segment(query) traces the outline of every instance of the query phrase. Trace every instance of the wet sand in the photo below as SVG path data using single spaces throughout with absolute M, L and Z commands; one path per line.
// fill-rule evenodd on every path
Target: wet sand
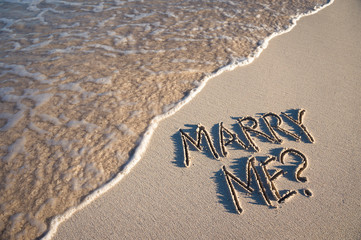
M 142 159 L 121 182 L 60 225 L 54 239 L 121 239 L 148 238 L 164 239 L 196 238 L 200 239 L 219 238 L 280 238 L 355 239 L 360 238 L 361 216 L 361 187 L 359 183 L 361 168 L 358 160 L 361 155 L 361 124 L 359 120 L 361 116 L 361 70 L 360 66 L 361 52 L 356 43 L 361 39 L 360 22 L 361 1 L 338 1 L 316 14 L 301 19 L 292 31 L 272 40 L 262 55 L 251 64 L 223 74 L 209 81 L 205 87 L 194 99 L 175 114 L 160 122 Z M 272 112 L 278 115 L 285 112 L 295 119 L 299 109 L 306 109 L 302 122 L 315 140 L 312 144 L 303 130 L 282 116 L 283 122 L 281 126 L 301 137 L 300 142 L 278 133 L 284 143 L 278 145 L 250 135 L 261 151 L 246 150 L 234 143 L 227 145 L 229 156 L 224 157 L 219 146 L 218 123 L 223 122 L 225 127 L 241 135 L 237 119 L 250 115 L 261 123 L 260 116 L 265 113 Z M 273 207 L 267 206 L 257 180 L 252 171 L 252 186 L 255 191 L 249 194 L 232 180 L 243 213 L 239 214 L 222 166 L 246 183 L 246 162 L 252 156 L 256 157 L 256 166 Z M 199 152 L 193 146 L 188 147 L 191 161 L 189 168 L 185 166 L 183 146 L 179 127 L 194 138 L 198 122 L 203 124 L 212 138 L 216 150 L 220 157 L 217 161 L 209 151 Z M 266 166 L 272 171 L 283 169 L 286 173 L 274 182 L 280 194 L 287 194 L 287 190 L 294 190 L 297 194 L 281 203 L 274 197 L 259 164 L 269 155 L 276 156 L 278 160 Z M 288 156 L 286 164 L 280 164 L 280 154 L 287 148 L 295 149 L 307 157 L 307 168 L 299 175 L 306 177 L 307 181 L 299 181 L 294 175 L 302 166 L 299 157 Z M 259 130 L 266 132 L 264 124 Z

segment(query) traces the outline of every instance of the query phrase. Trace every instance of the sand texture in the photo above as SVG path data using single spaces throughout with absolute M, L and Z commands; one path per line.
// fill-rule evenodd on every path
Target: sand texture
M 361 239 L 361 167 L 360 163 L 361 149 L 360 139 L 361 133 L 361 49 L 358 45 L 361 34 L 361 2 L 357 0 L 338 1 L 315 15 L 302 18 L 291 32 L 273 39 L 258 59 L 251 64 L 223 74 L 209 81 L 206 86 L 194 99 L 175 114 L 160 122 L 142 159 L 137 165 L 121 182 L 60 225 L 54 239 L 263 239 Z M 271 136 L 269 140 L 251 133 L 250 138 L 260 150 L 255 152 L 252 144 L 247 150 L 235 141 L 225 146 L 228 153 L 226 158 L 219 144 L 221 139 L 232 140 L 229 132 L 235 133 L 245 145 L 249 145 L 238 121 L 247 116 L 252 117 L 243 121 L 250 123 L 254 118 L 259 125 L 257 129 Z M 198 151 L 185 136 L 183 145 L 180 129 L 189 137 L 196 139 L 196 130 L 199 123 L 204 126 L 213 142 L 216 155 L 211 152 L 203 137 L 201 145 L 206 150 Z M 276 129 L 274 137 L 261 116 L 271 111 L 282 119 L 281 127 L 299 137 L 299 142 L 293 137 Z M 302 108 L 306 112 L 301 118 L 303 125 L 294 123 Z M 279 177 L 269 181 L 266 170 L 272 175 L 283 169 Z M 276 126 L 274 114 L 266 117 L 272 126 Z M 184 158 L 184 147 L 188 144 L 189 163 Z M 219 122 L 223 122 L 222 128 L 223 138 L 219 137 Z M 244 124 L 244 130 L 251 131 L 250 125 Z M 247 168 L 251 183 L 247 185 Z M 266 161 L 274 155 L 276 160 Z M 246 184 L 243 188 L 237 179 Z M 202 127 L 199 132 L 206 135 Z
M 251 1 L 156 0 L 102 1 L 97 0 L 77 1 L 64 1 L 12 0 L 0 2 L 0 227 L 0 239 L 32 239 L 40 236 L 47 231 L 52 218 L 81 203 L 83 199 L 101 187 L 120 173 L 147 131 L 151 130 L 151 121 L 173 109 L 175 105 L 189 96 L 217 71 L 250 59 L 262 49 L 265 39 L 291 28 L 297 18 L 324 6 L 329 0 L 287 1 L 255 0 Z

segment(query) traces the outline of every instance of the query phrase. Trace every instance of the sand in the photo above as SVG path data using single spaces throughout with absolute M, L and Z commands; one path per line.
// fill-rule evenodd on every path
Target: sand
M 361 116 L 361 70 L 360 66 L 361 50 L 357 45 L 361 37 L 361 2 L 357 0 L 338 1 L 316 14 L 301 19 L 292 31 L 272 40 L 266 50 L 251 64 L 223 74 L 209 81 L 205 87 L 194 99 L 175 114 L 160 122 L 142 159 L 121 182 L 60 225 L 54 239 L 191 239 L 227 238 L 250 239 L 262 238 L 293 239 L 297 238 L 316 239 L 359 239 L 361 235 L 361 186 L 359 181 L 361 174 L 360 156 Z M 228 147 L 229 156 L 217 160 L 208 152 L 200 152 L 190 147 L 191 165 L 187 168 L 184 163 L 183 149 L 179 127 L 194 137 L 198 122 L 202 123 L 214 139 L 216 151 L 220 153 L 218 130 L 218 123 L 223 122 L 225 127 L 233 131 L 240 131 L 236 118 L 248 116 L 258 119 L 264 113 L 273 112 L 279 115 L 283 112 L 290 114 L 297 113 L 301 108 L 306 111 L 302 121 L 316 142 L 311 143 L 298 127 L 286 121 L 281 126 L 303 136 L 299 142 L 282 135 L 283 144 L 271 143 L 251 136 L 261 150 L 257 153 L 243 149 L 234 144 Z M 307 182 L 297 181 L 294 173 L 305 163 L 299 156 L 294 163 L 289 155 L 284 165 L 278 160 L 266 166 L 270 169 L 282 169 L 289 172 L 274 182 L 282 195 L 294 189 L 298 193 L 279 205 L 274 197 L 269 198 L 274 207 L 267 206 L 253 176 L 254 193 L 248 194 L 233 182 L 243 213 L 238 213 L 222 169 L 224 165 L 241 180 L 246 182 L 245 165 L 250 156 L 256 156 L 256 168 L 260 173 L 267 194 L 272 195 L 259 165 L 268 154 L 278 157 L 285 148 L 296 149 L 307 157 L 307 167 L 300 175 L 307 178 Z M 306 196 L 304 189 L 310 190 L 313 196 Z
M 225 70 L 252 59 L 273 35 L 290 29 L 301 15 L 316 11 L 327 4 L 328 0 L 250 1 L 205 1 L 201 0 L 183 1 L 174 0 L 130 1 L 84 1 L 75 3 L 67 1 L 0 1 L 0 167 L 0 211 L 0 239 L 20 238 L 33 239 L 47 231 L 49 220 L 75 206 L 114 177 L 128 161 L 144 133 L 152 131 L 151 121 L 173 110 L 176 104 L 195 93 L 195 88 L 200 89 L 209 78 Z

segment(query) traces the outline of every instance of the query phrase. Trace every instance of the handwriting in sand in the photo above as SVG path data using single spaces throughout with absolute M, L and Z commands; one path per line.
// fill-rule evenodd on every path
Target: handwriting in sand
M 294 118 L 286 113 L 281 113 L 282 118 L 276 114 L 271 112 L 265 114 L 260 117 L 258 121 L 254 118 L 249 116 L 237 119 L 237 122 L 240 127 L 241 139 L 237 133 L 233 132 L 224 126 L 222 122 L 218 125 L 218 136 L 221 153 L 218 153 L 213 143 L 211 136 L 204 126 L 200 124 L 196 130 L 196 138 L 193 138 L 183 130 L 179 129 L 180 134 L 183 146 L 184 164 L 187 168 L 191 166 L 191 162 L 189 144 L 199 151 L 204 150 L 201 144 L 204 138 L 214 159 L 219 159 L 221 154 L 224 158 L 229 156 L 227 146 L 234 142 L 245 150 L 251 150 L 258 153 L 262 150 L 257 145 L 253 137 L 260 137 L 271 143 L 280 144 L 284 141 L 277 133 L 281 133 L 285 136 L 296 141 L 301 141 L 302 135 L 305 142 L 313 143 L 314 139 L 303 123 L 305 110 L 302 109 L 297 112 L 297 118 Z M 256 184 L 266 204 L 272 207 L 274 206 L 269 195 L 266 188 L 270 189 L 271 194 L 278 204 L 282 204 L 297 193 L 295 190 L 290 190 L 281 195 L 275 183 L 277 179 L 286 174 L 284 170 L 275 171 L 271 176 L 269 166 L 278 160 L 281 164 L 285 164 L 285 160 L 288 155 L 292 155 L 300 162 L 294 173 L 295 180 L 302 183 L 307 181 L 306 177 L 302 175 L 308 165 L 308 161 L 306 156 L 298 150 L 291 148 L 285 148 L 276 156 L 269 155 L 266 160 L 259 162 L 252 156 L 247 160 L 245 172 L 247 181 L 243 181 L 229 170 L 223 164 L 222 170 L 236 209 L 239 214 L 243 212 L 237 192 L 234 184 L 236 184 L 250 194 L 254 194 L 255 190 L 252 186 L 252 173 Z M 300 130 L 294 133 L 281 127 L 283 124 L 282 117 L 287 120 Z M 262 120 L 265 124 L 268 134 L 264 131 L 258 129 L 258 122 Z M 263 182 L 259 171 L 255 166 L 257 161 L 262 169 L 262 174 L 267 181 Z M 308 189 L 304 189 L 304 196 L 311 196 L 312 192 Z

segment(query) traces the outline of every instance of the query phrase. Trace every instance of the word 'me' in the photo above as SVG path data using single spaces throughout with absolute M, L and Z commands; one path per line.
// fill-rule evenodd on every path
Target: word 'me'
M 276 156 L 269 156 L 265 161 L 260 164 L 263 174 L 266 178 L 266 185 L 262 182 L 260 174 L 255 166 L 256 158 L 252 157 L 247 160 L 246 167 L 246 181 L 243 181 L 232 173 L 224 166 L 222 168 L 226 181 L 232 197 L 233 201 L 238 213 L 242 213 L 243 211 L 236 191 L 233 182 L 242 188 L 249 193 L 252 194 L 254 193 L 254 189 L 251 185 L 252 173 L 256 181 L 257 185 L 263 198 L 267 206 L 273 207 L 271 200 L 272 197 L 280 204 L 284 203 L 287 199 L 298 193 L 294 190 L 288 190 L 285 194 L 281 195 L 275 183 L 278 178 L 287 173 L 280 169 L 271 175 L 269 170 L 270 170 L 267 166 L 271 163 L 278 160 Z M 294 149 L 285 149 L 280 153 L 279 160 L 282 164 L 285 164 L 285 160 L 284 160 L 287 155 L 293 155 L 298 158 L 301 162 L 295 171 L 295 177 L 296 181 L 301 182 L 306 182 L 308 178 L 301 176 L 302 172 L 306 169 L 308 164 L 306 156 L 299 151 Z M 307 188 L 304 192 L 306 196 L 310 196 L 312 194 Z M 266 186 L 272 191 L 272 196 L 270 197 L 267 193 Z

